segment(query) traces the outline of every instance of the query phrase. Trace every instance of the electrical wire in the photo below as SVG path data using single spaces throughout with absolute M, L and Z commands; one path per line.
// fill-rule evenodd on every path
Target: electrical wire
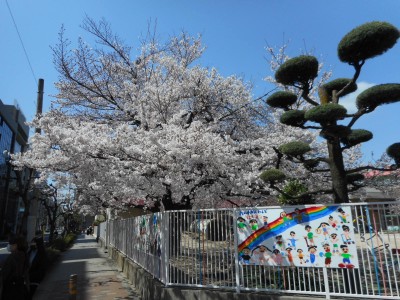
M 16 23 L 10 7 L 7 0 L 5 0 L 6 4 L 7 4 L 8 10 L 12 19 L 14 26 L 16 30 L 21 44 L 26 58 L 30 68 L 32 74 L 36 85 L 37 80 L 28 55 L 25 47 L 21 36 Z

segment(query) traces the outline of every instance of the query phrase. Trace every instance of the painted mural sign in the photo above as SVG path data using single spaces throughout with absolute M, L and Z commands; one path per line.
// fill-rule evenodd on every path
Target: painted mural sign
M 336 268 L 358 268 L 358 260 L 352 223 L 352 219 L 350 207 L 340 206 L 314 206 L 308 207 L 300 207 L 281 208 L 249 209 L 237 211 L 237 223 L 239 262 L 245 264 L 279 266 L 321 267 Z
M 134 248 L 143 252 L 150 253 L 157 256 L 161 257 L 161 242 L 162 238 L 161 227 L 161 213 L 157 213 L 141 216 L 134 219 L 134 229 L 133 242 Z

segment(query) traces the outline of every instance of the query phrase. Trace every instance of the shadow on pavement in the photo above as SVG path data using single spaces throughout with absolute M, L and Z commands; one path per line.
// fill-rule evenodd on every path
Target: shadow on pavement
M 82 260 L 91 259 L 102 258 L 98 253 L 97 248 L 86 248 L 84 249 L 69 249 L 68 251 L 68 255 L 64 255 L 63 260 L 62 258 L 63 262 L 70 260 L 78 260 L 76 259 Z
M 60 261 L 55 264 L 51 269 L 44 280 L 39 286 L 37 292 L 33 298 L 37 300 L 49 300 L 68 299 L 69 295 L 69 280 L 72 273 L 77 275 L 77 299 L 81 300 L 104 299 L 138 299 L 135 294 L 126 283 L 127 281 L 123 284 L 122 280 L 115 267 L 112 266 L 108 258 L 101 253 L 94 237 L 81 234 L 75 242 L 74 246 L 61 254 Z
M 91 236 L 90 237 L 86 237 L 86 240 L 85 237 L 82 233 L 81 236 L 80 234 L 75 242 L 75 244 L 81 244 L 96 243 L 96 241 L 95 237 Z

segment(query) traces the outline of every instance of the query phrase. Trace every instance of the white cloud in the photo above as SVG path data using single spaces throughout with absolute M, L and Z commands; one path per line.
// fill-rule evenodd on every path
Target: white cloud
M 358 88 L 356 91 L 348 95 L 347 95 L 340 99 L 340 104 L 347 108 L 347 112 L 351 114 L 356 112 L 357 111 L 356 104 L 356 98 L 360 93 L 369 88 L 375 85 L 374 83 L 362 82 L 358 82 L 357 84 Z

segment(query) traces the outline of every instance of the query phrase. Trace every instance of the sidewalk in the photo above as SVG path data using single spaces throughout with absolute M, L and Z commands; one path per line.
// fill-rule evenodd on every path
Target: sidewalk
M 38 288 L 34 296 L 34 300 L 64 300 L 69 299 L 69 278 L 71 274 L 77 274 L 77 300 L 93 300 L 126 299 L 140 300 L 140 299 L 132 288 L 127 280 L 118 272 L 116 267 L 103 251 L 98 246 L 93 236 L 80 235 L 72 248 L 61 254 L 60 258 L 48 271 L 45 278 Z

